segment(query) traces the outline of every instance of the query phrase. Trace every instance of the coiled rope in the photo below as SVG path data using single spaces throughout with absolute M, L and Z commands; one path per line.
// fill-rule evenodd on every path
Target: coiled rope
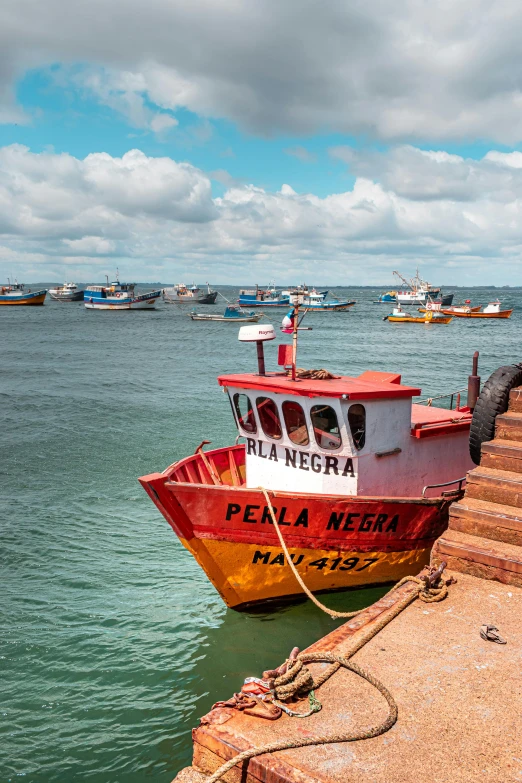
M 435 602 L 443 600 L 448 592 L 446 584 L 442 583 L 432 587 L 428 578 L 424 580 L 413 576 L 408 576 L 399 581 L 387 594 L 408 582 L 416 584 L 418 589 L 405 594 L 384 616 L 359 636 L 344 655 L 338 655 L 330 652 L 302 653 L 286 661 L 286 670 L 273 681 L 272 702 L 283 708 L 276 700 L 285 701 L 311 694 L 328 680 L 341 667 L 353 672 L 371 684 L 382 694 L 388 705 L 388 714 L 385 720 L 374 727 L 354 732 L 339 732 L 314 737 L 280 740 L 244 751 L 225 763 L 207 779 L 207 783 L 216 783 L 232 768 L 258 756 L 289 749 L 344 742 L 351 742 L 374 738 L 385 733 L 397 722 L 398 708 L 391 692 L 376 678 L 349 659 L 418 597 L 424 602 Z M 356 616 L 361 610 L 345 613 L 335 612 L 318 601 L 304 583 L 290 557 L 276 519 L 272 504 L 266 489 L 261 488 L 266 500 L 274 526 L 288 563 L 303 590 L 316 605 L 332 617 L 344 618 Z M 315 679 L 305 664 L 314 662 L 327 662 L 331 664 Z M 298 714 L 303 718 L 317 711 L 313 697 L 310 712 Z M 287 709 L 288 714 L 297 714 Z
M 296 377 L 304 379 L 324 380 L 327 379 L 335 379 L 339 377 L 333 374 L 329 371 L 325 369 L 311 369 L 309 370 L 301 368 L 296 368 L 295 373 Z M 288 369 L 287 373 L 288 377 L 292 375 L 292 371 Z

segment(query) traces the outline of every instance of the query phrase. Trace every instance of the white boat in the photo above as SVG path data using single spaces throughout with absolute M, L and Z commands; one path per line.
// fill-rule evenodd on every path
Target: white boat
M 80 301 L 83 299 L 84 293 L 74 282 L 66 282 L 60 287 L 49 289 L 48 293 L 52 299 L 65 302 Z
M 197 302 L 200 289 L 194 284 L 189 287 L 182 283 L 175 286 L 162 289 L 163 300 L 168 303 L 191 302 Z
M 157 301 L 161 295 L 161 290 L 153 291 L 138 295 L 135 292 L 136 283 L 121 283 L 118 279 L 104 286 L 91 285 L 84 291 L 84 304 L 87 309 L 112 310 L 132 310 L 145 309 L 149 310 L 154 308 Z
M 409 280 L 397 271 L 392 272 L 396 277 L 408 286 L 407 289 L 394 291 L 395 299 L 398 304 L 424 304 L 430 299 L 437 299 L 441 293 L 441 288 L 422 280 L 417 269 L 416 276 Z M 452 294 L 443 298 L 443 304 L 451 305 Z M 389 301 L 389 298 L 382 298 L 381 301 Z M 389 292 L 385 297 L 387 297 L 393 292 Z

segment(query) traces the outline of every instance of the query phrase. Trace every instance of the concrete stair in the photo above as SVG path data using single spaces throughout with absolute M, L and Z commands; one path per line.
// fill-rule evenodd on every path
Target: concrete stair
M 516 586 L 522 587 L 522 386 L 511 391 L 508 411 L 496 419 L 495 439 L 482 445 L 481 465 L 468 473 L 464 498 L 450 506 L 448 529 L 436 542 L 432 552 L 432 564 L 437 565 L 443 560 L 447 561 L 449 569 Z

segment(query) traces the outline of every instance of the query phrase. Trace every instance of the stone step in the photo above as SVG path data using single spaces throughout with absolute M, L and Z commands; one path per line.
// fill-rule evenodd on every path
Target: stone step
M 522 441 L 522 413 L 508 411 L 508 412 L 497 416 L 495 422 L 495 438 L 507 439 L 508 440 Z
M 522 588 L 522 547 L 491 540 L 449 529 L 435 542 L 431 557 L 431 564 L 438 566 L 442 561 L 446 561 L 449 570 L 468 574 L 480 578 L 493 580 Z
M 510 391 L 509 400 L 509 406 L 508 410 L 511 412 L 517 412 L 522 413 L 522 387 L 516 387 Z
M 514 471 L 500 470 L 480 465 L 468 473 L 467 478 L 465 497 L 522 508 L 522 474 Z
M 451 504 L 449 512 L 449 529 L 468 534 L 509 544 L 522 546 L 522 509 L 518 510 L 512 506 L 478 500 L 466 496 L 458 502 Z
M 522 441 L 497 438 L 493 440 L 482 444 L 481 453 L 481 467 L 487 467 L 515 472 L 522 472 Z

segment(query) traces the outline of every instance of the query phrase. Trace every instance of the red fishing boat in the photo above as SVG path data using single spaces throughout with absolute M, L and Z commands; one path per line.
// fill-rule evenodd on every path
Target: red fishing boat
M 356 377 L 334 376 L 325 371 L 296 370 L 297 317 L 294 321 L 294 347 L 279 345 L 280 371 L 265 373 L 263 343 L 275 337 L 273 326 L 254 325 L 241 328 L 239 340 L 258 342 L 258 373 L 226 374 L 217 379 L 228 395 L 238 432 L 237 444 L 204 452 L 205 440 L 195 452 L 162 471 L 138 479 L 187 549 L 193 554 L 229 607 L 242 608 L 260 602 L 293 598 L 300 590 L 283 553 L 271 516 L 272 507 L 292 560 L 311 591 L 335 590 L 391 582 L 418 571 L 428 562 L 431 546 L 447 525 L 447 505 L 460 493 L 467 470 L 472 467 L 468 441 L 472 414 L 468 406 L 450 410 L 412 402 L 421 389 L 403 384 L 398 373 L 367 371 Z

